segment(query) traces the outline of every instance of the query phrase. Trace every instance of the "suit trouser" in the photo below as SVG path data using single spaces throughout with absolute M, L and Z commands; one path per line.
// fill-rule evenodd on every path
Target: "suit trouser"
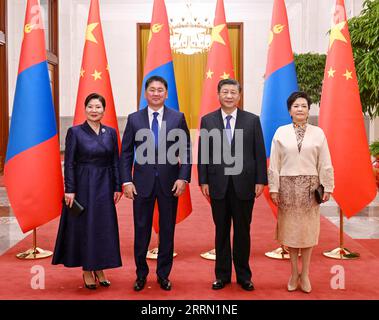
M 249 266 L 250 246 L 250 225 L 252 217 L 252 211 L 254 203 L 254 199 L 250 200 L 240 200 L 236 194 L 232 179 L 230 176 L 228 183 L 227 191 L 225 197 L 219 200 L 211 198 L 211 203 L 213 219 L 216 227 L 215 245 L 216 251 L 216 259 L 215 270 L 216 278 L 227 282 L 231 280 L 232 268 L 232 255 L 237 278 L 237 282 L 243 282 L 251 279 L 252 274 Z M 230 237 L 231 223 L 233 220 L 233 251 L 231 248 Z
M 158 200 L 159 216 L 159 241 L 157 267 L 156 274 L 162 278 L 168 278 L 173 264 L 174 236 L 178 199 L 176 196 L 168 196 L 163 193 L 158 177 L 155 177 L 154 187 L 152 193 L 149 197 L 141 197 L 137 195 L 133 203 L 134 227 L 135 232 L 134 241 L 134 252 L 137 277 L 142 278 L 147 276 L 149 272 L 149 268 L 146 260 L 146 256 L 151 238 L 151 234 L 155 201 Z

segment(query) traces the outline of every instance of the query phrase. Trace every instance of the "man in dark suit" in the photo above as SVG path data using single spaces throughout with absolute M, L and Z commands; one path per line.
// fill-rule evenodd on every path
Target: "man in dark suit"
M 134 230 L 135 230 L 134 251 L 137 278 L 134 285 L 134 290 L 139 291 L 144 288 L 149 270 L 146 260 L 146 256 L 151 236 L 154 206 L 157 199 L 159 211 L 159 243 L 157 265 L 157 280 L 163 290 L 171 290 L 171 283 L 168 278 L 173 262 L 174 234 L 178 201 L 178 197 L 184 192 L 186 183 L 190 182 L 191 171 L 190 156 L 190 137 L 184 114 L 164 106 L 164 102 L 168 95 L 168 86 L 166 80 L 158 76 L 152 76 L 145 83 L 145 97 L 149 106 L 129 115 L 122 141 L 122 150 L 120 158 L 120 172 L 123 184 L 123 190 L 126 197 L 133 200 Z
M 202 117 L 199 143 L 198 164 L 198 174 L 202 192 L 205 197 L 210 198 L 213 218 L 216 228 L 216 236 L 215 245 L 216 251 L 215 280 L 211 287 L 216 290 L 224 288 L 225 284 L 231 283 L 232 263 L 233 259 L 238 284 L 244 289 L 250 291 L 255 288 L 251 280 L 252 273 L 249 266 L 250 246 L 250 228 L 254 199 L 260 196 L 267 181 L 266 155 L 261 126 L 259 117 L 253 114 L 237 108 L 240 99 L 241 89 L 240 85 L 236 80 L 226 79 L 219 82 L 217 89 L 221 108 Z M 234 231 L 232 252 L 230 241 L 230 231 L 232 220 Z

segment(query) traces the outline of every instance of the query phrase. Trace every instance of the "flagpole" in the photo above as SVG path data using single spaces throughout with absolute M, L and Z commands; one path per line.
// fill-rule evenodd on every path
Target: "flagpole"
M 344 234 L 343 229 L 344 231 L 343 214 L 341 208 L 339 208 L 340 224 L 340 233 L 339 231 L 340 239 L 340 246 L 330 251 L 327 251 L 323 252 L 323 255 L 329 258 L 347 260 L 356 259 L 360 257 L 360 254 L 356 252 L 352 252 L 346 248 L 344 246 Z
M 53 252 L 46 250 L 40 249 L 42 248 L 37 247 L 37 233 L 36 229 L 33 229 L 33 248 L 29 249 L 24 252 L 17 254 L 16 257 L 23 260 L 28 260 L 41 259 L 49 257 L 53 254 Z

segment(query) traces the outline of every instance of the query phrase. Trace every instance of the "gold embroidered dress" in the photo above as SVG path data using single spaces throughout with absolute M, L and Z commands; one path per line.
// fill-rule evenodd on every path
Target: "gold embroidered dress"
M 279 202 L 276 233 L 276 238 L 280 244 L 295 248 L 305 248 L 317 245 L 320 231 L 320 218 L 319 205 L 315 199 L 314 192 L 321 182 L 324 186 L 326 192 L 332 192 L 334 187 L 333 171 L 326 139 L 321 129 L 308 124 L 300 125 L 291 124 L 286 126 L 285 130 L 278 130 L 274 137 L 271 151 L 269 173 L 269 182 L 270 192 L 279 192 Z

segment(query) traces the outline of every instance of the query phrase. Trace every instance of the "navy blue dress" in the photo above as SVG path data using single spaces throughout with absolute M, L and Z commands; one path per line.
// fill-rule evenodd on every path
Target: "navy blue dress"
M 62 264 L 68 267 L 81 267 L 88 271 L 119 267 L 122 265 L 120 251 L 118 224 L 116 210 L 114 202 L 114 192 L 121 191 L 118 164 L 119 158 L 117 134 L 113 128 L 102 125 L 98 136 L 88 123 L 84 122 L 83 124 L 69 128 L 66 138 L 65 160 L 64 164 L 65 178 L 65 193 L 75 193 L 75 197 L 86 210 L 78 216 L 72 215 L 64 204 L 62 211 L 52 264 Z

